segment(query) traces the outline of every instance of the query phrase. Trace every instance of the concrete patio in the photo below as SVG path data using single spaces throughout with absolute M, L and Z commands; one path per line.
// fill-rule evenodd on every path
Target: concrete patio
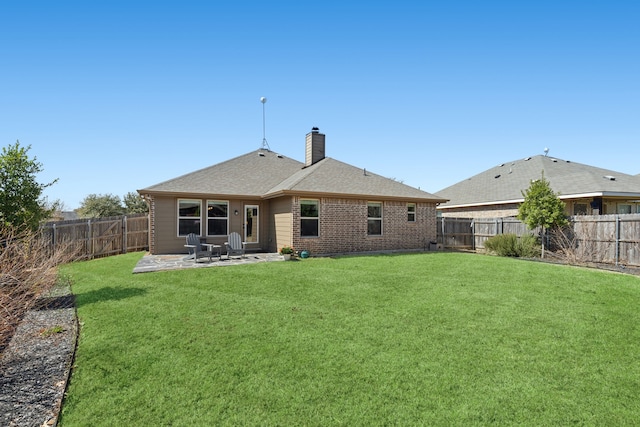
M 212 257 L 210 262 L 208 258 L 199 258 L 196 262 L 185 254 L 157 255 L 146 254 L 137 264 L 133 269 L 133 273 L 140 273 L 182 269 L 191 268 L 200 268 L 217 267 L 250 264 L 261 262 L 284 261 L 283 256 L 276 253 L 249 253 L 241 257 L 240 256 L 228 258 L 224 255 L 220 258 L 216 256 Z

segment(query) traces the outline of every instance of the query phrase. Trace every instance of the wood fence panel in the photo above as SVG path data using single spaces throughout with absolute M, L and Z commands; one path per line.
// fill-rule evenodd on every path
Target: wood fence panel
M 484 243 L 490 238 L 500 233 L 501 227 L 500 218 L 479 218 L 474 220 L 474 226 L 473 228 L 475 249 L 484 249 Z
M 127 227 L 126 228 L 126 243 L 127 251 L 138 251 L 147 250 L 149 246 L 149 221 L 148 216 L 144 215 L 145 216 L 133 217 L 127 217 L 126 220 Z
M 516 218 L 503 218 L 503 229 L 502 234 L 516 234 L 517 236 L 521 236 L 527 234 L 536 233 L 536 230 L 529 230 L 526 225 L 526 224 L 522 222 Z
M 48 236 L 53 250 L 59 251 L 61 250 L 73 254 L 79 259 L 90 259 L 134 251 L 144 250 L 148 248 L 148 214 L 136 214 L 135 215 L 114 217 L 85 219 L 51 222 L 44 225 L 41 230 L 44 235 Z
M 570 225 L 563 233 L 567 233 L 559 244 L 570 250 L 575 261 L 613 264 L 618 265 L 640 266 L 640 214 L 576 216 L 570 219 Z M 455 249 L 482 249 L 486 240 L 498 234 L 515 234 L 519 236 L 529 233 L 539 235 L 540 229 L 528 230 L 525 224 L 515 218 L 446 218 L 438 218 L 438 242 L 442 243 L 444 248 Z
M 636 266 L 640 265 L 640 215 L 632 215 L 628 217 L 626 216 L 620 218 L 621 223 L 620 232 L 620 253 L 621 262 L 628 265 L 632 265 Z
M 472 219 L 466 218 L 458 218 L 442 217 L 438 219 L 438 241 L 445 248 L 473 249 Z

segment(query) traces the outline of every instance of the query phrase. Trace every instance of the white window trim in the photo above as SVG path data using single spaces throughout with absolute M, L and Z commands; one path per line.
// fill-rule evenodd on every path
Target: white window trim
M 215 237 L 226 236 L 229 234 L 230 212 L 230 202 L 227 200 L 206 200 L 206 215 L 205 213 L 206 220 L 206 231 L 208 237 Z M 220 220 L 224 218 L 220 217 L 208 217 L 208 209 L 210 204 L 227 204 L 227 216 L 225 217 L 227 221 L 227 226 L 225 234 L 219 235 L 209 234 L 209 219 Z
M 407 203 L 407 221 L 410 222 L 416 222 L 417 218 L 417 204 L 415 203 Z M 410 220 L 409 217 L 410 214 L 413 214 L 413 220 Z M 408 208 L 413 207 L 413 211 L 408 210 L 410 209 Z
M 379 237 L 384 235 L 384 220 L 383 222 L 384 214 L 384 204 L 383 202 L 373 201 L 368 201 L 367 204 L 367 222 L 370 220 L 379 220 L 380 222 L 380 234 L 369 234 L 368 231 L 368 226 L 367 229 L 367 236 L 370 237 Z M 369 217 L 368 214 L 368 210 L 370 204 L 376 204 L 380 205 L 380 217 Z
M 185 237 L 184 235 L 180 235 L 180 219 L 188 220 L 192 220 L 197 218 L 195 217 L 180 217 L 180 202 L 190 202 L 197 203 L 200 207 L 200 218 L 199 216 L 200 224 L 200 229 L 198 235 L 202 237 L 202 200 L 198 199 L 178 199 L 176 206 L 177 210 L 176 215 L 177 213 L 177 224 L 176 222 L 177 229 L 176 229 L 178 237 Z

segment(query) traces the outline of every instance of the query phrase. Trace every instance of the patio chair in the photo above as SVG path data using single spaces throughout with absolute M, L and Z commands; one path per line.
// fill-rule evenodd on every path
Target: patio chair
M 210 246 L 204 245 L 200 242 L 200 237 L 194 233 L 191 233 L 186 236 L 186 244 L 184 245 L 188 250 L 189 254 L 185 259 L 189 259 L 193 258 L 195 263 L 199 259 L 197 258 L 206 256 L 211 260 L 212 253 Z
M 240 255 L 242 258 L 245 254 L 245 242 L 242 242 L 240 235 L 236 232 L 232 232 L 229 236 L 228 240 L 225 244 L 227 253 L 227 259 L 233 255 Z

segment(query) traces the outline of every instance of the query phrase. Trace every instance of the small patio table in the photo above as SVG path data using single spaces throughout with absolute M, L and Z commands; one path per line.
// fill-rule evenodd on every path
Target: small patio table
M 208 243 L 201 243 L 202 246 L 206 246 L 209 256 L 209 260 L 210 262 L 213 256 L 213 251 L 215 250 L 217 254 L 218 260 L 220 260 L 221 254 L 221 245 L 212 244 Z

